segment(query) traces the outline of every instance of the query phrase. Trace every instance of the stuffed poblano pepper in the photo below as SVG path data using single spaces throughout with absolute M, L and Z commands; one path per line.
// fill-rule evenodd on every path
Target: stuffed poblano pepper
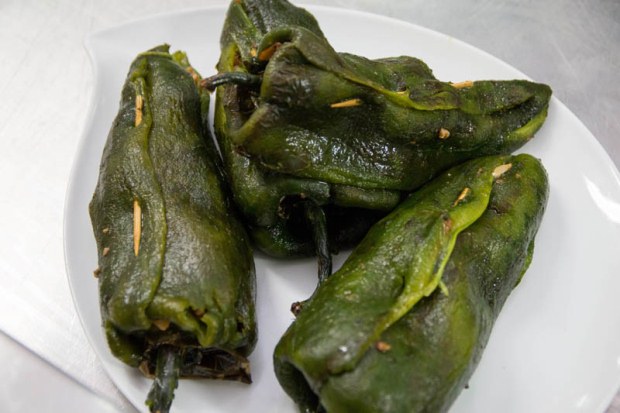
M 258 83 L 243 87 L 228 82 L 218 87 L 214 127 L 235 201 L 246 220 L 251 235 L 258 248 L 270 255 L 280 257 L 316 255 L 320 257 L 320 276 L 324 277 L 331 273 L 331 251 L 358 241 L 372 224 L 382 216 L 400 199 L 400 194 L 378 190 L 373 193 L 374 199 L 368 199 L 368 203 L 374 203 L 374 209 L 356 208 L 357 198 L 365 196 L 353 187 L 335 186 L 323 181 L 297 177 L 293 175 L 278 173 L 265 168 L 253 158 L 249 157 L 230 139 L 232 131 L 241 127 L 253 101 L 258 98 L 257 89 Z M 321 31 L 314 17 L 304 10 L 280 0 L 232 2 L 228 12 L 221 39 L 222 53 L 218 67 L 221 72 L 239 71 L 241 82 L 251 73 L 262 71 L 255 57 L 256 46 L 262 37 L 269 31 L 292 24 L 298 25 L 321 35 Z M 334 205 L 333 198 L 340 200 L 339 205 Z M 346 205 L 349 199 L 354 200 L 353 205 Z
M 103 152 L 98 183 L 90 205 L 90 214 L 98 249 L 100 305 L 107 340 L 112 353 L 124 363 L 138 368 L 147 376 L 155 378 L 147 403 L 152 411 L 167 412 L 179 377 L 202 377 L 250 382 L 248 357 L 256 342 L 254 263 L 248 239 L 244 229 L 233 213 L 223 182 L 217 151 L 208 131 L 207 118 L 209 96 L 198 88 L 199 77 L 181 51 L 170 55 L 168 46 L 164 45 L 140 54 L 132 63 L 123 88 L 119 111 L 111 129 Z
M 307 208 L 298 204 L 319 206 L 326 218 L 330 240 L 337 244 L 339 233 L 352 240 L 363 235 L 370 224 L 395 207 L 405 195 L 449 167 L 469 159 L 486 155 L 510 153 L 527 142 L 545 121 L 551 92 L 548 86 L 522 80 L 449 83 L 437 80 L 425 63 L 418 59 L 405 56 L 373 60 L 333 50 L 312 15 L 283 0 L 239 0 L 231 3 L 221 38 L 221 56 L 218 66 L 219 73 L 204 82 L 207 87 L 218 89 L 215 128 L 232 184 L 235 200 L 252 228 L 251 232 L 260 248 L 275 255 L 306 254 L 313 251 L 312 227 L 304 216 Z
M 304 412 L 353 413 L 445 412 L 466 384 L 479 360 L 489 337 L 492 326 L 510 292 L 519 282 L 531 260 L 535 236 L 545 208 L 548 192 L 546 173 L 538 160 L 528 155 L 487 157 L 469 161 L 446 172 L 413 194 L 389 215 L 375 225 L 339 270 L 320 285 L 276 347 L 274 358 L 275 369 L 278 381 Z

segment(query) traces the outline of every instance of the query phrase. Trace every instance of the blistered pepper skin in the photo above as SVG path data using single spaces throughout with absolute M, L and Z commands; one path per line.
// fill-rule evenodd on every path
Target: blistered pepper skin
M 376 202 L 372 212 L 361 208 L 344 210 L 331 202 L 335 196 L 342 200 L 342 204 L 348 203 L 355 205 L 359 196 L 348 196 L 351 191 L 345 186 L 334 186 L 326 182 L 277 173 L 264 168 L 256 160 L 246 156 L 231 140 L 231 133 L 242 126 L 250 97 L 235 85 L 223 84 L 217 91 L 214 128 L 235 202 L 245 219 L 250 233 L 257 248 L 271 256 L 282 257 L 306 256 L 315 254 L 316 249 L 312 239 L 312 231 L 305 220 L 297 201 L 304 197 L 325 208 L 330 242 L 333 251 L 358 241 L 372 224 L 400 199 L 400 193 L 390 193 L 382 197 L 388 199 L 387 207 Z M 323 35 L 313 15 L 282 0 L 232 2 L 228 11 L 221 37 L 221 55 L 218 67 L 219 72 L 232 72 L 238 70 L 239 58 L 243 59 L 243 68 L 255 67 L 256 62 L 255 49 L 260 38 L 270 31 L 289 24 L 294 24 Z
M 409 56 L 372 60 L 350 54 L 336 53 L 323 37 L 301 27 L 289 27 L 270 32 L 262 39 L 258 54 L 275 44 L 280 45 L 266 65 L 260 90 L 259 104 L 241 128 L 232 133 L 232 141 L 258 160 L 263 166 L 282 173 L 360 188 L 411 191 L 448 167 L 479 156 L 510 153 L 527 142 L 539 128 L 545 119 L 551 91 L 548 86 L 523 80 L 469 82 L 465 85 L 439 81 L 422 61 Z
M 467 382 L 481 357 L 493 324 L 509 294 L 521 279 L 531 259 L 535 235 L 543 215 L 548 195 L 547 175 L 539 161 L 529 155 L 483 157 L 451 169 L 415 193 L 393 212 L 375 225 L 339 271 L 322 284 L 277 345 L 274 355 L 275 372 L 281 385 L 300 407 L 301 412 L 358 413 L 446 412 Z M 425 275 L 436 274 L 437 279 Z
M 210 83 L 218 92 L 215 123 L 216 134 L 232 184 L 234 198 L 251 229 L 251 234 L 260 249 L 277 257 L 314 254 L 311 232 L 289 221 L 299 213 L 292 206 L 298 198 L 309 199 L 322 207 L 329 205 L 336 216 L 349 216 L 359 227 L 351 227 L 336 218 L 327 217 L 333 247 L 338 250 L 338 237 L 357 242 L 371 224 L 391 210 L 408 194 L 447 168 L 474 157 L 510 153 L 528 141 L 545 121 L 551 92 L 548 86 L 523 80 L 450 83 L 437 80 L 424 62 L 412 57 L 398 57 L 373 60 L 333 50 L 316 21 L 308 12 L 282 0 L 264 2 L 241 0 L 230 4 L 221 39 L 221 56 L 218 65 L 219 74 Z
M 225 187 L 219 158 L 206 124 L 210 96 L 197 87 L 197 76 L 182 53 L 169 54 L 167 46 L 161 46 L 138 55 L 132 64 L 123 88 L 119 111 L 105 145 L 96 189 L 90 204 L 90 215 L 98 250 L 100 305 L 106 335 L 113 354 L 122 361 L 150 375 L 155 374 L 158 349 L 163 346 L 181 376 L 224 378 L 249 382 L 250 378 L 247 358 L 256 343 L 255 298 L 255 271 L 249 239 L 237 218 Z

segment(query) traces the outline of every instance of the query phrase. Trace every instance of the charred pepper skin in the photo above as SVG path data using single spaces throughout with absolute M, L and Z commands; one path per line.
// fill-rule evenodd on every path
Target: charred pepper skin
M 551 94 L 549 86 L 526 81 L 483 81 L 454 84 L 437 80 L 424 62 L 413 57 L 397 57 L 373 60 L 334 51 L 311 14 L 283 0 L 239 0 L 230 5 L 221 38 L 221 54 L 218 71 L 206 84 L 217 89 L 215 128 L 233 190 L 235 200 L 247 222 L 256 245 L 267 254 L 278 256 L 310 255 L 315 253 L 311 232 L 294 221 L 303 221 L 294 199 L 311 199 L 325 209 L 331 249 L 338 250 L 340 239 L 356 243 L 373 223 L 395 207 L 408 194 L 447 168 L 475 157 L 510 153 L 527 142 L 544 122 Z M 349 222 L 338 220 L 340 216 L 352 217 Z
M 254 348 L 256 340 L 255 301 L 255 270 L 248 236 L 235 214 L 224 183 L 222 167 L 207 125 L 209 95 L 197 86 L 199 78 L 181 51 L 170 55 L 168 46 L 164 45 L 140 54 L 132 64 L 123 87 L 120 108 L 105 144 L 98 181 L 89 209 L 98 250 L 100 305 L 106 336 L 112 353 L 122 361 L 150 376 L 157 370 L 176 371 L 182 376 L 221 378 L 250 382 L 247 357 Z M 179 367 L 175 369 L 157 369 L 158 350 L 166 348 L 168 363 Z
M 333 186 L 325 182 L 276 173 L 264 168 L 256 160 L 249 157 L 230 139 L 232 131 L 241 127 L 244 122 L 248 106 L 256 96 L 256 85 L 248 84 L 246 89 L 226 82 L 217 88 L 214 128 L 235 202 L 245 219 L 250 233 L 257 248 L 271 256 L 280 257 L 308 256 L 316 253 L 313 237 L 313 229 L 309 228 L 299 201 L 309 199 L 324 209 L 330 246 L 333 251 L 359 240 L 370 226 L 384 213 L 361 210 L 346 214 L 339 208 L 330 204 L 335 190 Z M 247 76 L 252 71 L 262 71 L 255 52 L 259 41 L 269 31 L 290 24 L 295 24 L 322 35 L 318 24 L 312 15 L 305 11 L 281 0 L 232 2 L 228 11 L 221 37 L 221 55 L 218 65 L 219 72 L 234 73 Z
M 489 337 L 494 321 L 512 289 L 519 283 L 531 260 L 535 236 L 543 215 L 548 195 L 547 173 L 537 159 L 524 154 L 516 156 L 496 156 L 477 159 L 453 168 L 432 181 L 410 197 L 392 213 L 375 225 L 339 271 L 326 280 L 304 307 L 275 349 L 274 360 L 275 371 L 280 384 L 299 406 L 301 412 L 364 413 L 446 412 L 465 385 L 476 367 Z
M 304 28 L 288 27 L 269 32 L 261 41 L 257 52 L 259 56 L 275 44 L 277 48 L 266 64 L 257 107 L 243 125 L 232 134 L 231 140 L 265 167 L 281 173 L 343 185 L 351 185 L 359 188 L 412 191 L 446 168 L 473 158 L 488 155 L 510 153 L 525 144 L 542 125 L 546 117 L 551 91 L 548 86 L 523 80 L 499 81 L 480 81 L 457 84 L 438 81 L 423 61 L 407 56 L 373 60 L 349 54 L 336 53 L 324 38 Z

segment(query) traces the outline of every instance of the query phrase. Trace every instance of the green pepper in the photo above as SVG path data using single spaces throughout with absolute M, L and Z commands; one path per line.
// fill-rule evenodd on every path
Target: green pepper
M 358 242 L 371 225 L 384 215 L 387 208 L 375 201 L 377 205 L 373 210 L 351 207 L 344 208 L 331 202 L 337 196 L 343 206 L 349 199 L 357 197 L 356 188 L 336 187 L 325 182 L 277 173 L 264 168 L 253 159 L 246 156 L 239 147 L 230 140 L 230 131 L 239 127 L 248 103 L 256 97 L 252 77 L 248 77 L 249 72 L 243 71 L 237 81 L 251 86 L 247 90 L 228 83 L 219 88 L 216 102 L 214 127 L 234 199 L 246 222 L 249 232 L 258 248 L 270 255 L 278 257 L 305 256 L 317 254 L 322 258 L 321 278 L 331 273 L 331 252 Z M 228 12 L 221 38 L 222 54 L 218 66 L 220 71 L 229 73 L 233 77 L 240 58 L 245 59 L 242 68 L 259 67 L 254 55 L 257 43 L 264 34 L 283 25 L 294 24 L 319 33 L 320 29 L 314 17 L 305 11 L 280 0 L 232 2 Z M 400 194 L 384 193 L 389 207 L 400 199 Z
M 274 255 L 285 256 L 313 252 L 315 230 L 304 216 L 305 208 L 295 207 L 302 201 L 320 207 L 326 216 L 328 239 L 337 245 L 339 233 L 352 242 L 364 235 L 369 226 L 396 206 L 406 195 L 449 167 L 479 156 L 510 153 L 527 142 L 544 122 L 551 93 L 549 86 L 522 80 L 465 82 L 454 84 L 437 80 L 424 62 L 411 56 L 372 60 L 349 54 L 335 52 L 310 14 L 283 0 L 259 1 L 241 0 L 231 3 L 222 34 L 219 73 L 205 81 L 205 86 L 218 89 L 215 129 L 231 183 L 235 200 L 251 228 L 250 232 L 260 248 Z
M 531 260 L 535 236 L 545 208 L 548 194 L 547 176 L 540 162 L 530 155 L 494 156 L 472 160 L 449 170 L 413 194 L 389 215 L 375 225 L 339 270 L 322 283 L 277 345 L 274 356 L 275 371 L 280 384 L 304 412 L 406 413 L 446 411 L 466 384 L 481 356 L 496 317 L 511 291 L 521 279 Z
M 147 376 L 157 376 L 147 402 L 153 411 L 168 411 L 178 376 L 218 378 L 250 382 L 248 357 L 256 342 L 254 263 L 248 237 L 234 213 L 227 189 L 223 184 L 222 167 L 207 125 L 209 95 L 198 87 L 199 76 L 190 66 L 184 53 L 169 54 L 169 46 L 163 45 L 141 54 L 133 61 L 123 88 L 119 111 L 107 139 L 102 158 L 97 186 L 90 205 L 90 214 L 98 249 L 100 306 L 107 340 L 112 353 L 123 362 L 138 368 Z

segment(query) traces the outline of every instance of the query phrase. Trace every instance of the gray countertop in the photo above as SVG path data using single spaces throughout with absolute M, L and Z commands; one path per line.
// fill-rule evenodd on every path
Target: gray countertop
M 27 392 L 0 392 L 0 406 L 19 406 L 10 411 L 34 411 L 34 405 L 15 403 L 16 398 L 45 397 L 63 397 L 76 382 L 125 411 L 133 411 L 106 376 L 85 338 L 72 304 L 64 270 L 62 224 L 65 192 L 71 165 L 84 124 L 93 88 L 93 75 L 83 44 L 84 37 L 90 32 L 161 12 L 227 3 L 220 1 L 112 0 L 107 2 L 59 0 L 0 0 L 0 49 L 4 53 L 0 69 L 0 140 L 3 144 L 0 166 L 0 228 L 0 308 L 1 352 L 32 363 L 49 363 L 59 369 L 41 369 L 41 377 L 31 377 Z M 505 61 L 535 80 L 552 85 L 555 95 L 575 113 L 599 141 L 616 164 L 620 165 L 620 117 L 620 89 L 614 79 L 620 71 L 620 0 L 479 1 L 465 0 L 441 0 L 433 2 L 417 0 L 305 0 L 305 4 L 317 4 L 356 9 L 394 17 L 439 31 L 469 43 Z M 61 386 L 58 395 L 40 390 L 37 384 Z M 620 412 L 620 399 L 616 399 L 608 412 Z M 55 380 L 56 375 L 66 374 L 76 380 Z M 24 375 L 16 374 L 12 380 L 24 380 Z M 66 406 L 61 398 L 54 407 Z

